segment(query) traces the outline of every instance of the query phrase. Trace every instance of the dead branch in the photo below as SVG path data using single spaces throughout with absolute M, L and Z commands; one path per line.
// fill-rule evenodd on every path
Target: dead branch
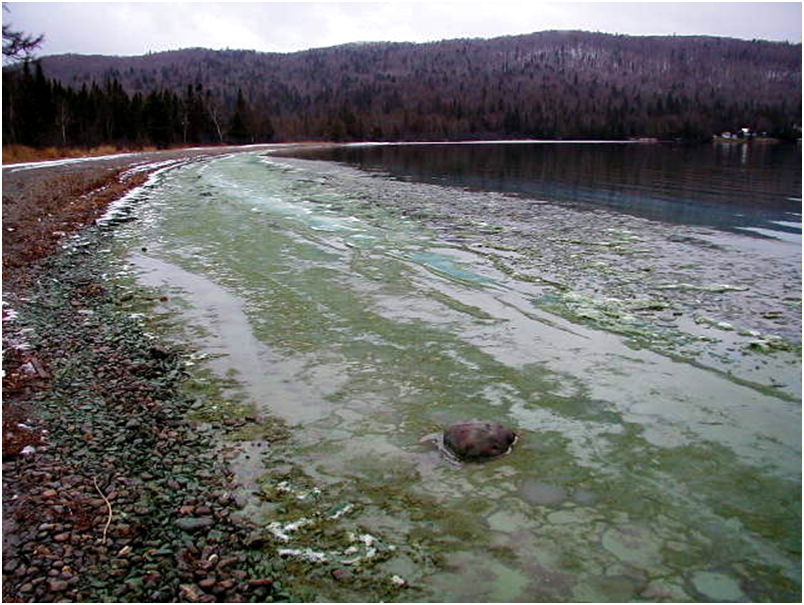
M 111 503 L 100 489 L 98 485 L 97 481 L 95 477 L 93 477 L 93 482 L 96 489 L 99 494 L 106 504 L 108 509 L 108 516 L 107 521 L 104 528 L 102 542 L 105 546 L 107 539 L 107 532 L 112 520 L 113 514 Z

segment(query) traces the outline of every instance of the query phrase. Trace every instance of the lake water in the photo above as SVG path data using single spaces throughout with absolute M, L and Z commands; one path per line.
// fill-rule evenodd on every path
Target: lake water
M 492 144 L 356 145 L 306 151 L 301 156 L 348 163 L 364 170 L 387 173 L 398 178 L 491 191 L 497 191 L 573 204 L 601 205 L 639 216 L 682 224 L 710 226 L 731 231 L 751 231 L 783 238 L 786 234 L 801 235 L 801 215 L 802 159 L 800 145 L 724 144 L 695 146 L 609 143 L 553 143 Z
M 225 443 L 247 512 L 267 538 L 266 552 L 285 561 L 280 574 L 300 598 L 328 600 L 467 601 L 784 601 L 800 599 L 801 559 L 801 302 L 800 241 L 795 241 L 801 171 L 782 149 L 671 150 L 649 146 L 542 146 L 431 146 L 346 148 L 326 151 L 335 162 L 253 152 L 182 164 L 163 173 L 129 201 L 136 220 L 118 228 L 118 252 L 141 283 L 168 295 L 158 312 L 185 325 L 185 343 L 197 349 L 193 383 L 199 417 L 213 423 L 216 414 L 258 416 L 261 424 Z M 468 417 L 493 419 L 515 428 L 521 437 L 511 454 L 484 464 L 451 465 L 423 438 Z M 706 211 L 680 221 L 669 208 L 693 206 L 699 192 Z

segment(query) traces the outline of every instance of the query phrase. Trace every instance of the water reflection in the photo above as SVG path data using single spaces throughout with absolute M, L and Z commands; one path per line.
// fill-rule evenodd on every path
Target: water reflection
M 731 145 L 681 146 L 630 144 L 524 144 L 450 144 L 353 146 L 303 152 L 305 156 L 348 163 L 365 170 L 385 172 L 402 179 L 518 194 L 528 197 L 577 204 L 602 205 L 635 215 L 675 223 L 707 226 L 732 231 L 749 229 L 758 234 L 779 233 L 800 234 L 801 176 L 801 156 L 799 148 L 789 145 Z

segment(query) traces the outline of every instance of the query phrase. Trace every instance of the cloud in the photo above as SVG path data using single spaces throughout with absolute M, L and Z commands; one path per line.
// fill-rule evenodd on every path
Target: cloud
M 47 36 L 41 54 L 72 52 L 88 54 L 133 54 L 190 47 L 251 49 L 263 51 L 286 52 L 359 41 L 404 41 L 421 42 L 455 38 L 513 35 L 553 29 L 578 29 L 637 35 L 652 34 L 704 34 L 801 42 L 801 3 L 680 3 L 468 2 L 350 2 L 330 3 L 308 2 L 202 3 L 41 3 L 13 2 L 3 18 L 19 30 Z

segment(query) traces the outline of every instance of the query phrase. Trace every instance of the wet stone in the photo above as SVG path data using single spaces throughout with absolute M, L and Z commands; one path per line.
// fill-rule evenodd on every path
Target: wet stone
M 602 537 L 602 546 L 622 562 L 640 569 L 647 569 L 660 565 L 662 561 L 661 546 L 657 539 L 648 528 L 633 524 L 632 525 L 613 527 L 607 530 Z
M 350 570 L 342 568 L 332 570 L 331 574 L 334 579 L 340 582 L 346 581 L 350 580 L 353 576 L 353 574 Z
M 597 501 L 597 496 L 592 492 L 582 488 L 580 488 L 575 490 L 572 497 L 574 501 L 580 504 L 591 504 Z
M 520 490 L 521 495 L 527 502 L 537 505 L 556 505 L 560 504 L 566 500 L 568 496 L 567 490 L 559 486 L 545 482 L 532 479 L 525 479 Z
M 692 582 L 697 591 L 713 601 L 730 602 L 742 602 L 745 598 L 738 582 L 732 578 L 722 573 L 716 572 L 698 572 L 692 577 Z
M 18 568 L 20 563 L 17 559 L 10 558 L 6 558 L 3 563 L 3 573 L 12 573 Z
M 469 420 L 452 425 L 444 433 L 444 444 L 452 454 L 463 460 L 480 460 L 492 458 L 507 453 L 516 439 L 515 433 L 497 422 L 478 420 Z
M 665 579 L 651 581 L 639 595 L 643 598 L 651 601 L 676 602 L 686 602 L 690 601 L 690 597 L 678 586 L 670 581 Z
M 198 586 L 203 589 L 208 589 L 215 585 L 217 581 L 215 577 L 208 577 L 198 582 Z
M 189 585 L 180 585 L 180 592 L 182 597 L 191 602 L 198 602 L 200 599 L 199 591 L 195 586 Z
M 214 525 L 214 519 L 211 517 L 185 517 L 187 518 L 178 519 L 174 524 L 184 531 L 193 532 Z
M 48 583 L 49 590 L 53 592 L 63 592 L 69 588 L 69 582 L 62 580 L 50 580 Z

